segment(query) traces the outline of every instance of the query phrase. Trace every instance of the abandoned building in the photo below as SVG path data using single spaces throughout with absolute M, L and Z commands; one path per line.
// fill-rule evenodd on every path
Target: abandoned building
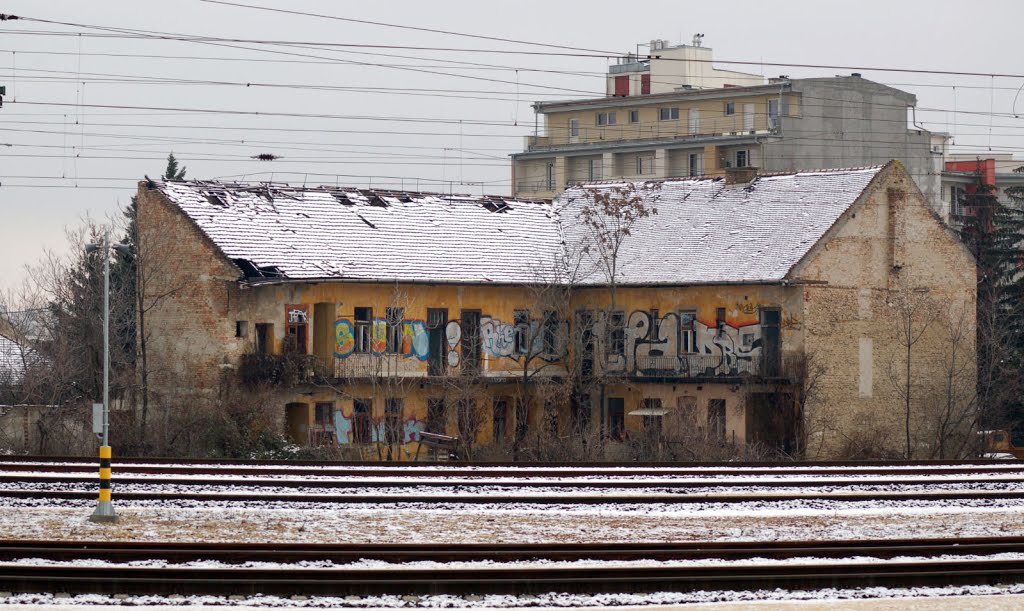
M 272 384 L 285 432 L 298 443 L 390 447 L 398 460 L 416 457 L 422 431 L 473 437 L 478 444 L 510 443 L 543 426 L 564 437 L 584 426 L 598 427 L 610 446 L 652 429 L 683 445 L 689 434 L 740 447 L 754 443 L 811 459 L 847 455 L 862 446 L 875 453 L 902 453 L 906 404 L 914 414 L 913 444 L 922 449 L 932 445 L 930 414 L 948 380 L 949 321 L 974 326 L 975 269 L 972 257 L 932 210 L 900 162 L 882 166 L 759 176 L 749 167 L 723 176 L 625 184 L 643 209 L 616 248 L 613 283 L 592 221 L 594 197 L 624 189 L 624 184 L 598 183 L 571 188 L 554 201 L 299 186 L 191 181 L 147 181 L 139 184 L 139 219 L 144 248 L 159 257 L 161 301 L 149 314 L 152 389 L 166 399 L 186 389 L 215 393 L 227 376 Z M 899 378 L 907 368 L 900 330 L 925 321 L 906 304 L 927 299 L 933 319 L 913 346 L 912 380 Z M 974 377 L 957 382 L 960 389 L 973 389 Z

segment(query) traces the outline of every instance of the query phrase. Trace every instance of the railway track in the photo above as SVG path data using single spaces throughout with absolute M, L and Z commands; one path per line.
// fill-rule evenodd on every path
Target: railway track
M 807 589 L 878 586 L 935 586 L 1012 583 L 1024 580 L 1024 559 L 991 556 L 1024 552 L 1024 538 L 1000 539 L 842 541 L 838 542 L 704 543 L 544 545 L 456 545 L 443 547 L 415 545 L 290 545 L 9 541 L 0 543 L 0 589 L 16 592 L 65 592 L 73 594 L 226 595 L 344 595 L 511 594 L 688 591 L 703 589 Z M 157 559 L 178 562 L 194 560 L 291 562 L 318 560 L 336 563 L 318 568 L 284 564 L 277 568 L 229 565 L 215 567 L 180 565 L 143 566 L 7 563 L 20 558 L 42 558 L 64 561 L 90 559 L 117 562 Z M 617 561 L 644 560 L 644 563 L 576 566 L 566 564 L 458 566 L 401 564 L 426 560 L 436 562 Z M 343 563 L 372 559 L 398 564 L 384 568 L 349 567 Z M 713 558 L 736 562 L 663 564 L 650 561 L 685 561 Z M 765 559 L 788 559 L 783 563 L 766 563 Z
M 980 501 L 1024 498 L 1024 466 L 960 464 L 951 465 L 868 467 L 757 467 L 705 469 L 666 467 L 641 469 L 606 467 L 598 469 L 584 468 L 590 479 L 575 468 L 532 468 L 504 467 L 483 472 L 472 467 L 444 468 L 333 466 L 323 469 L 254 465 L 244 468 L 235 466 L 132 463 L 115 468 L 115 496 L 122 501 L 182 501 L 203 502 L 335 504 L 511 504 L 568 505 L 680 503 L 738 503 L 756 501 Z M 12 499 L 67 501 L 93 499 L 97 477 L 92 464 L 77 462 L 70 465 L 36 461 L 0 461 L 0 496 Z
M 767 476 L 784 474 L 790 476 L 908 475 L 971 475 L 992 473 L 1024 475 L 1024 462 L 992 461 L 983 464 L 978 461 L 888 462 L 748 463 L 698 463 L 682 465 L 675 463 L 640 463 L 625 465 L 601 463 L 560 464 L 428 463 L 397 463 L 377 465 L 364 463 L 277 461 L 205 460 L 116 458 L 114 471 L 125 474 L 210 475 L 259 475 L 388 477 L 411 476 L 428 480 L 434 478 L 536 478 L 624 476 L 635 477 L 658 477 Z M 66 473 L 70 471 L 92 472 L 97 460 L 78 457 L 5 456 L 0 461 L 0 472 L 45 472 Z
M 235 502 L 248 505 L 280 503 L 303 504 L 416 505 L 509 505 L 513 504 L 540 505 L 590 505 L 623 504 L 627 505 L 768 502 L 795 501 L 821 501 L 866 502 L 883 500 L 888 501 L 992 501 L 1024 498 L 1024 490 L 919 491 L 915 492 L 805 492 L 783 493 L 666 493 L 603 495 L 569 494 L 444 494 L 430 495 L 408 494 L 338 494 L 214 492 L 117 492 L 115 483 L 114 498 L 120 501 L 154 501 Z M 62 500 L 95 501 L 96 491 L 36 490 L 4 490 L 0 496 L 12 499 Z
M 417 478 L 414 483 L 405 478 L 381 479 L 352 478 L 348 479 L 261 479 L 257 477 L 240 478 L 192 479 L 177 477 L 135 477 L 122 475 L 115 478 L 117 483 L 144 486 L 170 485 L 187 487 L 218 486 L 345 489 L 410 487 L 421 488 L 457 488 L 462 489 L 491 488 L 628 489 L 644 488 L 674 490 L 739 487 L 780 488 L 815 488 L 884 486 L 891 485 L 920 486 L 937 485 L 1015 485 L 1024 487 L 1024 474 L 1012 477 L 987 477 L 983 479 L 964 477 L 938 479 L 934 477 L 846 478 L 774 479 L 751 480 L 738 478 L 720 479 L 703 478 L 699 479 L 649 480 L 639 479 L 593 480 L 568 479 L 560 480 L 534 479 L 460 479 L 446 480 Z M 32 473 L 10 474 L 0 472 L 0 484 L 34 483 L 93 486 L 97 480 L 96 474 L 51 476 Z

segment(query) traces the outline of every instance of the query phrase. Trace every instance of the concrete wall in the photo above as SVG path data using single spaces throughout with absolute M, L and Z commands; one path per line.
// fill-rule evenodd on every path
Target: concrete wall
M 865 451 L 897 456 L 904 452 L 905 347 L 900 333 L 910 319 L 913 334 L 924 333 L 912 349 L 912 440 L 915 458 L 931 458 L 935 449 L 933 430 L 946 399 L 951 368 L 962 367 L 964 374 L 953 380 L 958 401 L 968 400 L 973 388 L 975 273 L 973 260 L 953 233 L 939 220 L 906 173 L 895 163 L 881 173 L 870 189 L 793 273 L 794 278 L 810 283 L 804 287 L 805 343 L 807 357 L 823 370 L 807 409 L 808 456 L 825 458 Z M 955 352 L 950 328 L 962 325 L 963 338 Z M 921 307 L 910 318 L 902 305 L 908 301 Z
M 942 154 L 931 153 L 931 135 L 929 131 L 908 129 L 908 107 L 917 103 L 913 95 L 857 77 L 816 78 L 792 80 L 792 90 L 800 95 L 800 109 L 791 108 L 788 116 L 782 116 L 781 133 L 782 139 L 765 141 L 763 169 L 770 171 L 835 168 L 885 164 L 894 158 L 901 161 L 931 203 L 940 201 L 939 192 Z

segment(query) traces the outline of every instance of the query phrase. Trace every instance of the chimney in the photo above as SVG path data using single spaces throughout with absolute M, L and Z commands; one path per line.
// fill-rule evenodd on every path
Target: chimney
M 726 186 L 737 185 L 745 185 L 750 183 L 757 178 L 757 167 L 747 166 L 748 167 L 734 168 L 736 167 L 725 168 L 725 182 Z

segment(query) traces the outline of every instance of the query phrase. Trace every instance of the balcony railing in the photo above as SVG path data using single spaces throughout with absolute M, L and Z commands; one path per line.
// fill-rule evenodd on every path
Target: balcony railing
M 312 355 L 292 353 L 278 354 L 270 354 L 255 353 L 242 355 L 239 372 L 243 384 L 250 386 L 271 385 L 279 385 L 284 386 L 297 384 L 310 379 L 323 369 L 320 359 Z
M 719 377 L 752 376 L 761 374 L 761 360 L 757 357 L 742 357 L 701 354 L 688 354 L 679 356 L 655 355 L 657 356 L 636 356 L 636 374 L 640 376 L 659 377 L 708 378 Z
M 752 123 L 739 108 L 737 114 L 710 118 L 702 117 L 695 125 L 691 125 L 685 109 L 681 109 L 682 115 L 680 119 L 649 122 L 649 123 L 627 123 L 628 114 L 625 110 L 618 112 L 617 117 L 620 123 L 607 126 L 581 126 L 577 136 L 570 137 L 566 129 L 555 129 L 553 134 L 539 137 L 527 136 L 527 151 L 542 151 L 571 144 L 610 143 L 626 141 L 689 138 L 705 138 L 717 136 L 736 136 L 767 133 L 777 128 L 779 118 L 766 116 L 762 113 L 755 114 Z

